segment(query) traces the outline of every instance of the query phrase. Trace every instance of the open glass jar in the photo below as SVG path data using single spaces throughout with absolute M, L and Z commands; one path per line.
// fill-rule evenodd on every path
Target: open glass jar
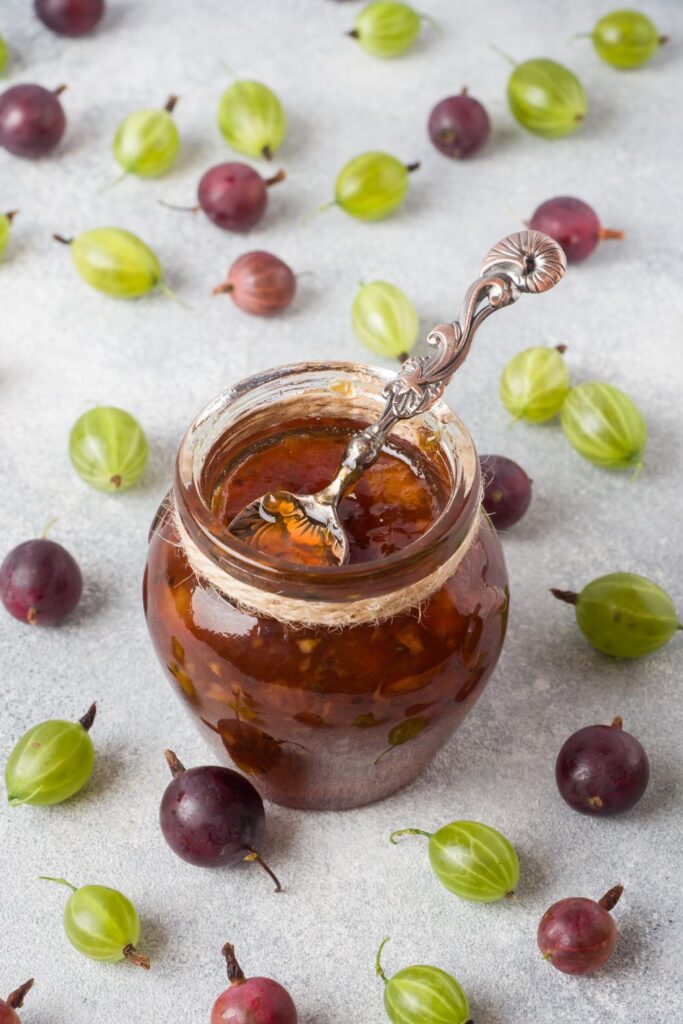
M 506 629 L 508 602 L 507 576 L 499 538 L 481 509 L 479 460 L 467 430 L 442 401 L 421 416 L 398 423 L 380 460 L 361 480 L 339 510 L 352 541 L 352 562 L 338 567 L 293 566 L 244 545 L 228 532 L 229 514 L 277 484 L 304 493 L 329 480 L 350 433 L 373 420 L 383 405 L 382 390 L 392 374 L 366 366 L 343 363 L 317 363 L 282 367 L 246 380 L 215 398 L 191 425 L 179 448 L 174 486 L 153 522 L 143 591 L 151 640 L 175 690 L 224 761 L 252 775 L 264 798 L 293 807 L 331 809 L 354 807 L 383 798 L 413 780 L 448 739 L 481 694 L 499 657 Z

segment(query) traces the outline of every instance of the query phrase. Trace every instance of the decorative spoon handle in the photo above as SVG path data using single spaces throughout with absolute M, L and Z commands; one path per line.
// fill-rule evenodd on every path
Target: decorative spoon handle
M 469 287 L 457 321 L 435 326 L 426 339 L 434 351 L 419 358 L 410 357 L 405 360 L 399 373 L 384 389 L 385 407 L 375 422 L 351 438 L 336 477 L 318 497 L 321 501 L 335 505 L 347 490 L 379 456 L 387 436 L 396 423 L 427 411 L 440 398 L 456 371 L 467 357 L 475 333 L 487 317 L 496 310 L 511 305 L 524 293 L 542 293 L 554 287 L 562 278 L 566 269 L 566 258 L 561 246 L 548 236 L 538 231 L 522 231 L 506 237 L 490 250 L 483 262 L 479 278 Z

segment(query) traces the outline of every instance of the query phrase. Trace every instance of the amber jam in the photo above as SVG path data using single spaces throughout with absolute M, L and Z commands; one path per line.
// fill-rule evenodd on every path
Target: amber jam
M 195 577 L 176 532 L 172 513 L 163 505 L 152 530 L 144 590 L 148 625 L 156 651 L 173 685 L 225 762 L 251 775 L 264 797 L 294 807 L 347 808 L 380 799 L 412 780 L 446 741 L 480 695 L 500 654 L 507 618 L 507 576 L 498 537 L 485 517 L 453 575 L 418 607 L 356 625 L 300 626 L 251 611 Z M 381 456 L 340 503 L 340 518 L 350 540 L 351 564 L 337 569 L 283 566 L 243 548 L 226 531 L 230 518 L 256 497 L 275 488 L 306 494 L 324 487 L 334 475 L 351 432 L 367 423 L 384 380 L 379 371 L 365 371 L 356 384 L 357 367 L 287 368 L 264 378 L 240 386 L 196 421 L 181 447 L 174 496 L 185 528 L 216 562 L 268 593 L 336 603 L 392 593 L 441 566 L 478 517 L 478 464 L 468 434 L 446 409 L 390 439 Z M 348 415 L 336 380 L 338 374 L 351 381 L 356 400 Z M 297 398 L 295 417 L 292 402 L 273 405 L 273 383 L 276 379 L 287 398 Z M 303 397 L 320 395 L 307 416 Z M 369 415 L 358 417 L 360 392 Z M 321 405 L 329 405 L 334 415 L 320 415 Z M 469 462 L 469 478 L 457 459 Z M 250 392 L 265 392 L 260 404 Z

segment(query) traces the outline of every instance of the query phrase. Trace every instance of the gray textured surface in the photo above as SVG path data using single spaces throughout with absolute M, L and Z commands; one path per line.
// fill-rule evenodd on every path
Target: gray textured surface
M 319 0 L 252 0 L 248 3 L 110 0 L 110 16 L 94 38 L 73 42 L 53 36 L 30 18 L 28 0 L 3 0 L 0 27 L 19 53 L 10 79 L 69 85 L 64 101 L 71 126 L 58 156 L 35 165 L 0 155 L 0 208 L 22 208 L 0 276 L 0 526 L 3 550 L 37 533 L 56 514 L 53 537 L 70 547 L 82 566 L 87 586 L 80 610 L 63 629 L 32 630 L 2 615 L 0 762 L 26 727 L 49 716 L 76 717 L 97 697 L 97 773 L 85 794 L 56 809 L 0 809 L 0 993 L 37 976 L 22 1019 L 46 1024 L 203 1023 L 224 981 L 219 947 L 231 937 L 247 972 L 271 974 L 289 985 L 305 1024 L 378 1023 L 385 1018 L 371 963 L 381 936 L 391 934 L 386 968 L 431 961 L 455 973 L 470 995 L 475 1024 L 670 1024 L 681 1019 L 681 639 L 650 660 L 626 665 L 598 657 L 577 635 L 570 610 L 548 597 L 549 585 L 577 586 L 603 571 L 631 569 L 658 579 L 683 607 L 680 540 L 681 404 L 680 191 L 680 4 L 650 1 L 647 9 L 675 40 L 642 71 L 620 74 L 599 62 L 586 41 L 569 41 L 573 32 L 589 29 L 597 13 L 593 2 L 424 0 L 444 31 L 426 31 L 412 53 L 396 63 L 376 62 L 342 37 L 359 5 Z M 508 641 L 494 680 L 456 738 L 414 787 L 379 806 L 352 813 L 316 815 L 271 808 L 267 853 L 288 889 L 277 899 L 255 868 L 206 874 L 176 860 L 159 837 L 155 814 L 167 778 L 161 750 L 171 743 L 187 763 L 202 763 L 206 751 L 163 680 L 147 639 L 139 597 L 147 528 L 167 485 L 180 432 L 209 397 L 248 372 L 301 357 L 364 358 L 349 326 L 349 307 L 359 278 L 387 277 L 412 295 L 426 326 L 450 316 L 487 248 L 550 195 L 569 192 L 594 203 L 606 224 L 627 230 L 626 242 L 606 244 L 551 295 L 521 303 L 488 323 L 450 396 L 481 450 L 504 452 L 522 462 L 535 480 L 534 507 L 505 543 L 514 596 Z M 627 390 L 645 412 L 651 432 L 646 469 L 636 483 L 595 470 L 568 449 L 558 426 L 511 429 L 497 396 L 497 377 L 510 354 L 529 344 L 563 341 L 575 380 L 602 377 Z M 279 159 L 290 178 L 272 194 L 267 218 L 248 239 L 222 234 L 201 218 L 164 211 L 156 199 L 188 203 L 201 170 L 230 155 L 215 127 L 215 106 L 227 76 L 222 63 L 273 85 L 286 104 L 291 128 Z M 589 821 L 565 808 L 554 789 L 553 756 L 571 730 L 620 713 L 646 746 L 653 762 L 650 788 L 636 810 L 614 821 Z M 498 826 L 518 847 L 522 864 L 519 903 L 481 907 L 462 903 L 438 887 L 419 843 L 395 849 L 386 840 L 391 827 L 434 825 L 469 816 Z M 159 296 L 126 305 L 88 290 L 50 236 L 109 223 L 133 229 L 154 246 L 191 313 Z M 121 887 L 138 903 L 153 971 L 97 965 L 73 953 L 60 931 L 64 893 L 36 880 L 42 872 Z M 123 405 L 141 419 L 152 443 L 152 463 L 142 486 L 118 498 L 99 495 L 75 478 L 65 453 L 69 427 L 90 401 Z M 549 903 L 571 893 L 597 897 L 618 880 L 625 883 L 618 950 L 609 969 L 592 979 L 568 979 L 541 962 L 535 944 L 536 921 Z M 503 96 L 508 67 L 487 48 L 491 40 L 520 58 L 544 54 L 567 62 L 581 75 L 590 96 L 590 116 L 576 137 L 550 144 L 525 134 L 509 117 Z M 302 220 L 330 195 L 336 171 L 348 157 L 374 146 L 423 162 L 402 212 L 379 225 L 356 224 L 337 210 Z M 130 181 L 101 193 L 116 172 L 108 149 L 114 128 L 125 112 L 162 102 L 170 91 L 182 96 L 176 115 L 185 142 L 178 168 L 158 183 Z M 292 313 L 271 323 L 250 319 L 208 292 L 239 253 L 259 246 L 275 251 L 305 275 Z M 453 165 L 430 149 L 424 125 L 432 103 L 465 84 L 489 106 L 494 125 L 493 140 L 479 159 Z

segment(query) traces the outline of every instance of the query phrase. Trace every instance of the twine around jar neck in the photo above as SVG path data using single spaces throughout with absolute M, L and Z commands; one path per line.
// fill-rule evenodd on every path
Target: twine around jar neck
M 271 618 L 298 628 L 315 627 L 338 628 L 385 621 L 407 611 L 420 608 L 453 575 L 472 546 L 480 529 L 482 514 L 480 501 L 468 529 L 459 546 L 439 567 L 421 579 L 408 585 L 380 595 L 356 600 L 330 601 L 310 600 L 277 593 L 251 584 L 233 575 L 202 551 L 187 531 L 173 502 L 170 511 L 180 546 L 189 565 L 197 579 L 207 584 L 240 609 L 263 618 Z

